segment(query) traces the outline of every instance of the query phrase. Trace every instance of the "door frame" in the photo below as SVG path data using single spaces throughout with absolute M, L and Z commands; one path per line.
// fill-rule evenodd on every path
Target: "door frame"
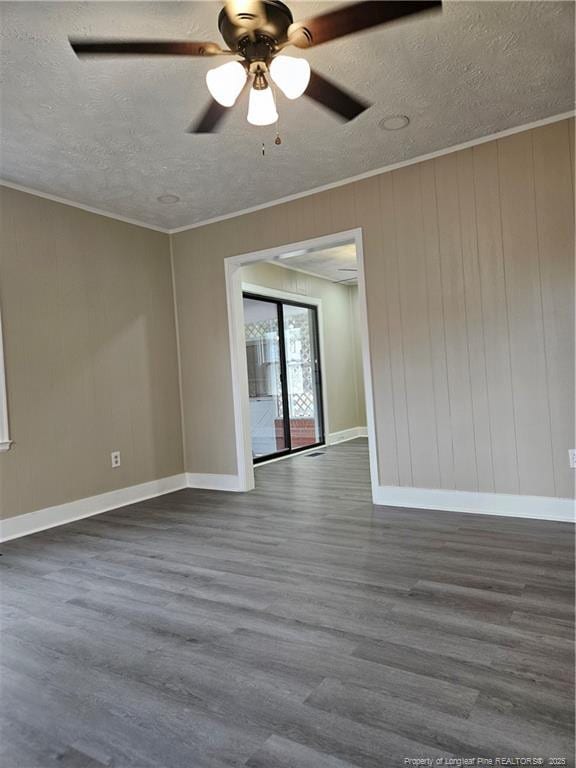
M 362 229 L 356 228 L 298 242 L 293 242 L 267 249 L 227 257 L 224 262 L 228 318 L 230 363 L 235 427 L 235 437 L 239 491 L 251 491 L 255 486 L 255 478 L 251 444 L 248 377 L 245 349 L 241 267 L 261 261 L 275 261 L 283 254 L 302 249 L 323 249 L 354 242 L 358 263 L 359 325 L 362 353 L 372 494 L 373 500 L 379 484 L 376 434 L 375 429 L 371 358 L 367 317 L 365 276 Z M 327 403 L 323 387 L 324 417 L 325 435 L 329 434 L 326 417 Z M 319 331 L 321 356 L 323 356 L 323 346 L 322 327 Z M 319 322 L 321 326 L 323 317 L 319 313 Z
M 310 450 L 325 446 L 327 431 L 325 417 L 326 413 L 324 379 L 322 368 L 323 364 L 323 352 L 320 339 L 320 327 L 321 317 L 317 307 L 320 300 L 302 302 L 302 297 L 298 295 L 276 290 L 269 290 L 259 285 L 257 292 L 253 292 L 246 283 L 242 283 L 242 297 L 270 303 L 276 305 L 278 316 L 279 348 L 281 370 L 283 409 L 283 425 L 286 443 L 291 443 L 290 424 L 290 410 L 288 401 L 289 395 L 286 363 L 285 334 L 282 306 L 294 306 L 311 310 L 314 318 L 312 331 L 314 337 L 313 342 L 317 349 L 317 370 L 318 381 L 316 390 L 318 396 L 317 409 L 320 425 L 321 440 L 312 444 L 295 448 L 286 449 L 254 459 L 252 464 L 256 465 L 287 457 Z

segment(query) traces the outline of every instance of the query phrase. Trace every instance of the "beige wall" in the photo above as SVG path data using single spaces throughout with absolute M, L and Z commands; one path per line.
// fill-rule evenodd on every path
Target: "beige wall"
M 178 473 L 183 470 L 177 363 L 168 236 L 5 188 L 0 189 L 0 301 L 3 317 L 9 416 L 13 447 L 0 455 L 0 512 L 4 518 Z M 121 450 L 122 466 L 112 471 L 109 457 L 112 450 Z
M 573 159 L 574 121 L 570 119 L 305 198 L 172 236 L 179 326 L 187 471 L 234 475 L 236 464 L 223 258 L 357 227 L 363 228 L 380 484 L 557 496 L 573 495 L 573 471 L 569 470 L 567 450 L 574 446 L 574 300 Z M 0 454 L 0 514 L 7 517 L 183 472 L 177 364 L 168 236 L 1 187 L 0 281 L 12 450 Z M 110 469 L 110 450 L 122 451 L 122 468 Z M 350 422 L 331 423 L 333 432 Z
M 363 228 L 380 484 L 570 497 L 574 485 L 567 452 L 574 442 L 573 255 L 573 119 L 535 129 L 305 198 L 174 235 L 172 239 L 181 343 L 187 469 L 193 472 L 236 473 L 236 464 L 223 259 L 232 256 L 358 227 Z
M 357 416 L 358 420 L 358 425 L 363 426 L 367 425 L 365 392 L 364 387 L 363 362 L 363 353 L 361 341 L 361 337 L 359 307 L 359 296 L 358 285 L 348 287 L 351 305 L 351 321 L 353 325 L 353 333 L 356 340 L 354 346 L 355 362 L 354 367 L 356 379 L 356 390 L 358 393 L 358 412 Z
M 362 380 L 356 367 L 361 363 L 360 342 L 353 295 L 358 289 L 314 277 L 297 271 L 262 262 L 241 268 L 242 281 L 262 287 L 285 291 L 307 297 L 313 297 L 322 300 L 323 338 L 323 377 L 327 401 L 325 405 L 330 433 L 366 425 L 363 403 L 365 393 L 358 387 Z

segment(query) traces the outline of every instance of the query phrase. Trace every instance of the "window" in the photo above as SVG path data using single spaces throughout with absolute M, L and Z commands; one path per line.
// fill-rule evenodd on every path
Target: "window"
M 9 438 L 8 421 L 6 386 L 4 362 L 3 343 L 2 329 L 1 312 L 0 314 L 0 451 L 5 451 L 9 449 L 11 442 Z

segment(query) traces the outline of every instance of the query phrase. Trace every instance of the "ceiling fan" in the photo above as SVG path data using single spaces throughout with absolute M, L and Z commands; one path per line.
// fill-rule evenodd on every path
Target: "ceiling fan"
M 370 104 L 348 92 L 310 68 L 308 60 L 284 55 L 282 51 L 289 46 L 305 49 L 371 28 L 393 22 L 411 15 L 439 8 L 442 0 L 370 0 L 353 4 L 295 23 L 290 9 L 280 0 L 227 0 L 218 17 L 218 28 L 228 48 L 224 49 L 216 42 L 201 41 L 69 39 L 71 46 L 79 57 L 97 56 L 138 55 L 201 57 L 210 56 L 234 56 L 238 58 L 209 71 L 205 78 L 212 99 L 203 113 L 189 129 L 190 133 L 209 133 L 216 130 L 228 108 L 233 106 L 244 89 L 251 86 L 247 121 L 254 125 L 270 125 L 278 119 L 271 83 L 277 86 L 288 99 L 294 99 L 304 94 L 346 121 L 352 120 L 368 108 Z

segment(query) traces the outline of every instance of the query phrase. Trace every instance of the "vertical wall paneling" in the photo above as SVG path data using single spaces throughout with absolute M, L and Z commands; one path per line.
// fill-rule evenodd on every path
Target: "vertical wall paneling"
M 398 239 L 396 228 L 397 217 L 394 195 L 394 174 L 386 174 L 380 178 L 381 233 L 384 274 L 379 293 L 380 312 L 385 310 L 387 314 L 388 338 L 392 384 L 391 394 L 396 436 L 395 451 L 398 457 L 399 484 L 411 486 L 413 482 L 413 476 L 406 385 L 406 377 L 402 331 L 402 320 L 400 298 Z M 381 334 L 375 324 L 373 338 L 377 349 L 382 343 Z M 376 386 L 376 412 L 379 413 L 378 394 L 383 392 L 378 382 Z M 369 293 L 373 292 L 376 283 L 370 283 Z M 377 323 L 373 313 L 371 322 Z
M 455 489 L 460 490 L 478 490 L 478 472 L 475 435 L 472 407 L 470 359 L 468 343 L 468 326 L 462 257 L 462 241 L 458 179 L 458 157 L 454 154 L 445 156 L 434 161 L 438 212 L 438 225 L 440 238 L 442 291 L 444 300 L 444 313 L 449 395 L 451 406 L 451 425 L 455 447 Z
M 372 373 L 376 418 L 381 425 L 376 436 L 379 458 L 379 482 L 383 485 L 399 485 L 399 459 L 396 447 L 398 443 L 395 411 L 394 406 L 394 383 L 392 377 L 392 360 L 390 338 L 389 303 L 386 299 L 387 283 L 387 273 L 384 253 L 394 248 L 391 232 L 384 236 L 382 217 L 382 206 L 380 194 L 380 181 L 378 176 L 361 182 L 357 186 L 355 193 L 355 201 L 357 222 L 363 228 L 363 237 L 365 280 L 367 286 L 373 283 L 380 286 L 380 292 L 371 292 L 367 290 L 367 309 L 370 343 L 372 358 L 370 362 Z M 366 258 L 367 253 L 373 254 L 369 264 Z
M 538 253 L 544 329 L 545 364 L 551 421 L 553 465 L 558 496 L 570 496 L 574 488 L 574 471 L 569 468 L 568 451 L 574 441 L 574 370 L 571 356 L 564 352 L 573 346 L 574 315 L 570 310 L 574 303 L 574 261 L 573 257 L 574 225 L 572 187 L 569 168 L 564 160 L 570 137 L 567 123 L 556 123 L 532 134 L 534 159 L 534 179 Z
M 427 291 L 427 306 L 431 356 L 431 364 L 434 395 L 434 404 L 440 475 L 440 488 L 451 489 L 455 487 L 455 477 L 454 473 L 455 455 L 452 430 L 446 426 L 451 424 L 451 408 L 449 395 L 444 308 L 444 299 L 442 290 L 436 190 L 434 162 L 430 161 L 420 165 L 420 174 L 426 256 L 425 263 Z
M 487 400 L 489 406 L 495 488 L 504 493 L 520 493 L 512 388 L 512 381 L 508 310 L 505 279 L 497 144 L 492 142 L 474 148 L 473 159 L 479 272 L 483 327 L 486 352 L 486 370 Z
M 506 287 L 509 311 L 515 427 L 521 492 L 536 495 L 546 495 L 551 490 L 556 493 L 552 463 L 552 440 L 543 325 L 542 298 L 539 265 L 533 160 L 532 133 L 526 132 L 498 141 Z
M 473 166 L 473 150 L 469 149 L 457 154 L 458 192 L 465 303 L 472 413 L 476 451 L 476 463 L 478 474 L 478 490 L 490 492 L 494 490 L 494 473 L 492 451 L 491 420 L 489 407 L 486 368 L 486 350 L 478 257 L 478 244 Z
M 188 472 L 230 473 L 235 461 L 228 358 L 223 258 L 357 227 L 362 227 L 380 484 L 547 496 L 571 496 L 573 475 L 567 468 L 567 451 L 573 420 L 573 166 L 574 123 L 572 119 L 483 144 L 251 214 L 172 236 L 184 356 L 184 401 L 187 440 L 196 445 Z M 218 438 L 204 438 L 207 421 L 198 411 L 218 413 Z
M 428 324 L 426 270 L 426 246 L 424 235 L 419 167 L 413 166 L 400 173 L 392 174 L 394 195 L 397 242 L 399 299 L 401 330 L 400 342 L 403 354 L 411 460 L 418 468 L 418 474 L 424 487 L 439 487 L 440 481 L 434 395 L 434 387 Z

